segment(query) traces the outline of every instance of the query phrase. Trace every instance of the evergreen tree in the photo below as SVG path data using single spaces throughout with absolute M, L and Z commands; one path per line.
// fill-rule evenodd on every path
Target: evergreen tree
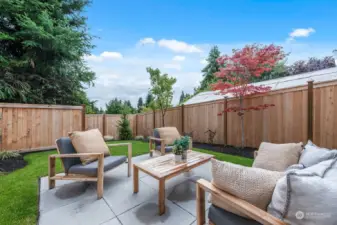
M 127 117 L 127 114 L 125 113 L 123 113 L 120 120 L 118 122 L 117 126 L 119 135 L 119 139 L 122 140 L 131 140 L 132 138 L 132 131 L 130 127 L 130 123 Z
M 210 50 L 208 58 L 205 60 L 207 61 L 207 65 L 200 71 L 204 74 L 202 74 L 203 78 L 201 82 L 199 87 L 196 89 L 195 90 L 196 93 L 204 91 L 208 89 L 210 84 L 216 82 L 216 78 L 214 74 L 215 72 L 219 71 L 220 66 L 219 65 L 216 61 L 220 56 L 221 53 L 216 45 Z
M 54 104 L 85 104 L 91 106 L 84 91 L 84 87 L 92 84 L 95 78 L 95 74 L 88 68 L 83 60 L 83 56 L 89 54 L 93 46 L 91 43 L 92 37 L 88 32 L 86 23 L 86 19 L 82 14 L 83 10 L 89 5 L 89 0 L 50 0 L 46 1 L 36 0 L 1 0 L 0 7 L 0 101 L 11 102 Z
M 151 92 L 149 91 L 146 98 L 145 107 L 149 108 L 151 103 L 154 99 L 154 98 Z
M 180 104 L 182 104 L 184 102 L 185 96 L 184 92 L 183 90 L 180 96 L 179 103 Z
M 143 100 L 141 96 L 138 100 L 137 106 L 138 112 L 139 113 L 140 113 L 143 107 Z

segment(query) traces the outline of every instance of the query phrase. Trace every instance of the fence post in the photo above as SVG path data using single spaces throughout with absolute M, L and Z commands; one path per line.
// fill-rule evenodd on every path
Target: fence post
M 155 123 L 155 110 L 153 110 L 153 129 L 155 129 L 156 128 Z
M 106 114 L 104 113 L 102 118 L 103 122 L 102 126 L 103 132 L 103 138 L 106 134 Z
M 136 137 L 138 133 L 138 123 L 137 125 L 138 121 L 138 114 L 136 114 L 135 119 L 135 133 Z
M 181 125 L 182 134 L 184 135 L 185 130 L 184 129 L 184 117 L 185 119 L 184 114 L 184 104 L 182 104 L 181 107 L 181 119 L 182 127 Z
M 227 113 L 225 109 L 227 108 L 227 97 L 225 97 L 224 100 L 224 105 L 223 120 L 224 120 L 223 122 L 224 138 L 223 136 L 224 140 L 224 146 L 228 145 L 227 144 Z
M 313 140 L 313 80 L 309 81 L 308 82 L 308 122 L 307 120 L 308 128 L 308 134 L 307 132 L 308 140 L 314 141 Z
M 85 125 L 86 117 L 86 105 L 84 104 L 82 104 L 82 131 L 85 131 L 86 123 Z

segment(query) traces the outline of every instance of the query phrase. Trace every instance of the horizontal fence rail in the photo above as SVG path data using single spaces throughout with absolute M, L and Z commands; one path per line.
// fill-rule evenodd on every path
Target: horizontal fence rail
M 274 104 L 274 107 L 259 111 L 246 112 L 244 118 L 245 146 L 256 147 L 263 141 L 277 143 L 300 142 L 305 143 L 309 138 L 318 145 L 328 148 L 337 148 L 337 80 L 323 83 L 315 83 L 309 82 L 308 85 L 273 91 L 268 94 L 248 97 L 243 101 L 246 107 L 264 104 Z M 0 103 L 0 150 L 14 150 L 29 151 L 42 150 L 55 147 L 55 139 L 63 136 L 67 136 L 68 132 L 78 130 L 99 129 L 104 136 L 112 136 L 119 140 L 117 124 L 122 115 L 114 114 L 85 114 L 85 106 L 38 105 L 24 104 Z M 175 107 L 168 109 L 165 115 L 165 126 L 175 126 L 181 134 L 188 134 L 197 142 L 239 146 L 241 142 L 240 117 L 235 113 L 228 113 L 218 116 L 226 107 L 238 103 L 237 99 L 232 98 L 215 101 Z M 138 135 L 151 136 L 154 128 L 164 126 L 160 110 L 127 116 L 134 136 Z

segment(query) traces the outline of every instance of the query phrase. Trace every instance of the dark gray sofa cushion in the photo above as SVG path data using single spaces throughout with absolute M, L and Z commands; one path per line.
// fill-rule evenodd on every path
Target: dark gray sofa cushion
M 71 142 L 71 139 L 68 137 L 62 137 L 56 141 L 57 146 L 60 152 L 60 154 L 75 154 L 77 153 Z M 79 157 L 74 157 L 76 158 L 61 158 L 62 161 L 64 166 L 65 172 L 66 173 L 68 173 L 69 168 L 74 165 L 79 164 L 81 164 L 81 161 Z
M 242 217 L 227 211 L 214 205 L 211 205 L 209 209 L 208 217 L 210 221 L 211 221 L 216 225 L 261 225 L 261 223 L 254 221 L 254 220 Z
M 76 174 L 81 174 L 89 176 L 97 176 L 98 160 L 97 160 L 93 162 L 85 165 L 80 164 L 74 165 L 68 170 L 69 173 Z M 106 171 L 111 170 L 111 169 L 120 165 L 126 161 L 127 157 L 125 156 L 109 156 L 104 158 L 104 171 Z
M 173 146 L 165 146 L 165 152 L 167 153 L 168 152 L 172 152 L 173 148 Z M 156 146 L 156 150 L 161 151 L 161 146 L 159 145 L 160 146 Z

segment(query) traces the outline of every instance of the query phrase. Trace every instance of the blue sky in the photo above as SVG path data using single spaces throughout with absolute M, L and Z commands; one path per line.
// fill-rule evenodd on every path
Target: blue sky
M 145 68 L 149 66 L 156 67 L 178 79 L 177 83 L 174 87 L 175 94 L 174 101 L 175 104 L 182 90 L 191 93 L 202 77 L 200 71 L 204 67 L 205 59 L 211 46 L 218 45 L 223 54 L 230 53 L 231 49 L 254 43 L 268 44 L 272 43 L 283 46 L 285 51 L 290 53 L 288 63 L 301 59 L 306 59 L 311 56 L 321 57 L 332 54 L 332 50 L 337 48 L 337 31 L 336 27 L 337 1 L 290 0 L 264 1 L 229 1 L 225 0 L 211 1 L 172 0 L 168 1 L 152 0 L 133 1 L 107 0 L 94 0 L 85 14 L 88 18 L 88 22 L 91 33 L 98 37 L 93 41 L 96 46 L 91 55 L 86 56 L 87 64 L 96 72 L 97 78 L 95 87 L 88 89 L 89 97 L 99 101 L 99 106 L 104 106 L 105 102 L 115 97 L 127 99 L 136 104 L 138 98 L 145 96 L 150 86 L 148 75 Z

